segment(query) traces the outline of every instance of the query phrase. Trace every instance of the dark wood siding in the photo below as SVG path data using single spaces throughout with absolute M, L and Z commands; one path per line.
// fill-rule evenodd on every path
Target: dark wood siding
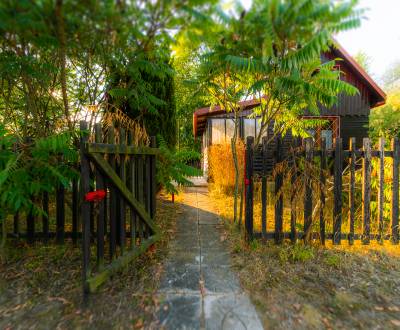
M 344 149 L 349 149 L 349 140 L 352 136 L 356 138 L 356 144 L 357 148 L 362 148 L 362 140 L 364 137 L 368 137 L 368 128 L 369 120 L 368 116 L 345 116 L 341 118 L 341 132 L 340 132 L 343 142 Z

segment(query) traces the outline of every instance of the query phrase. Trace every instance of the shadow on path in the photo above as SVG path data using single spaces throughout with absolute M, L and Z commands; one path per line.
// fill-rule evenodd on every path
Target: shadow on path
M 165 274 L 160 286 L 159 293 L 163 302 L 158 315 L 161 326 L 170 329 L 263 329 L 254 307 L 248 297 L 241 288 L 237 279 L 230 266 L 230 257 L 227 245 L 221 238 L 222 224 L 218 215 L 214 213 L 212 201 L 208 195 L 207 187 L 192 187 L 186 189 L 182 206 L 182 213 L 177 221 L 177 233 L 171 244 L 169 256 L 165 264 Z

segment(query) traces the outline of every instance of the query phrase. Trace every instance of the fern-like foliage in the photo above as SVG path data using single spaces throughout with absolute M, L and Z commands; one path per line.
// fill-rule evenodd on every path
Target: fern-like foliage
M 172 150 L 161 135 L 157 135 L 157 139 L 160 151 L 157 161 L 157 180 L 160 185 L 165 188 L 168 193 L 178 193 L 176 186 L 189 186 L 193 184 L 190 180 L 190 177 L 196 176 L 200 176 L 202 171 L 187 164 L 192 160 L 199 160 L 201 156 L 198 152 L 191 150 Z

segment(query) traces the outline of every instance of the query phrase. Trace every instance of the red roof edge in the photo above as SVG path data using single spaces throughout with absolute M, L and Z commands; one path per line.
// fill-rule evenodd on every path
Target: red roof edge
M 371 108 L 376 107 L 384 104 L 386 100 L 386 94 L 376 83 L 370 76 L 354 59 L 334 38 L 333 40 L 335 48 L 339 53 L 340 57 L 341 57 L 352 66 L 354 70 L 355 70 L 371 89 L 375 92 L 378 99 L 374 104 L 371 104 Z

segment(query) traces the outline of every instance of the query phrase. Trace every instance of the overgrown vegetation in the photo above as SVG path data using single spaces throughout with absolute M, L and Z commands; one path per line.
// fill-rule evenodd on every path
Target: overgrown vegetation
M 0 266 L 0 328 L 5 329 L 17 326 L 23 328 L 131 328 L 139 329 L 146 328 L 158 328 L 156 314 L 161 302 L 156 293 L 162 271 L 161 261 L 165 258 L 168 248 L 168 243 L 174 230 L 175 220 L 179 210 L 179 204 L 169 203 L 167 194 L 162 194 L 157 202 L 158 206 L 156 222 L 163 234 L 160 241 L 151 250 L 135 261 L 126 269 L 102 286 L 99 292 L 89 296 L 87 301 L 82 301 L 82 295 L 81 250 L 73 247 L 69 243 L 63 246 L 48 246 L 38 243 L 34 246 L 30 246 L 22 241 L 7 245 L 8 255 L 8 263 Z
M 226 221 L 227 240 L 230 246 L 233 263 L 242 284 L 249 293 L 261 317 L 265 328 L 284 329 L 290 328 L 309 329 L 331 328 L 336 329 L 363 328 L 383 328 L 394 329 L 400 325 L 398 314 L 400 307 L 397 288 L 400 283 L 397 275 L 400 269 L 400 259 L 398 247 L 388 243 L 383 246 L 375 243 L 367 247 L 359 244 L 350 247 L 345 243 L 341 246 L 334 247 L 329 244 L 324 248 L 318 245 L 306 246 L 301 242 L 294 245 L 287 243 L 278 246 L 271 242 L 266 244 L 256 240 L 246 244 L 243 235 L 233 223 L 231 210 L 234 198 L 214 194 L 213 199 L 220 214 Z

